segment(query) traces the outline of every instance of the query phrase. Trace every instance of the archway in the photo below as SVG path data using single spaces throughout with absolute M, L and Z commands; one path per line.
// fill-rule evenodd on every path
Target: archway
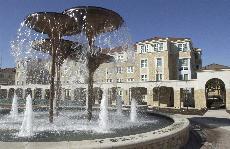
M 15 89 L 14 88 L 10 88 L 8 93 L 8 97 L 9 99 L 13 99 L 14 93 L 15 93 Z
M 159 106 L 168 107 L 173 107 L 174 105 L 174 91 L 172 87 L 162 86 L 158 86 L 160 87 L 154 87 L 153 90 L 153 101 L 158 101 L 158 106 L 161 107 Z
M 211 78 L 213 79 L 208 80 L 205 85 L 205 90 L 206 104 L 207 108 L 211 109 L 215 109 L 224 108 L 226 107 L 226 91 L 224 82 L 220 79 L 216 78 Z

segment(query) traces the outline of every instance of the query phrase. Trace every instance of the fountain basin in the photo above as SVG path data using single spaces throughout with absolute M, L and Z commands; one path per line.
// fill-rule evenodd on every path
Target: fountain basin
M 187 141 L 189 133 L 189 122 L 187 119 L 170 116 L 159 114 L 151 113 L 153 112 L 149 111 L 145 114 L 153 118 L 154 119 L 158 118 L 167 120 L 162 123 L 152 123 L 149 125 L 144 126 L 140 125 L 130 130 L 126 128 L 119 131 L 122 132 L 130 132 L 132 133 L 124 134 L 120 133 L 120 135 L 116 135 L 116 133 L 102 132 L 104 133 L 94 135 L 98 137 L 90 137 L 90 135 L 95 134 L 92 129 L 89 134 L 79 140 L 80 139 L 74 139 L 74 136 L 71 136 L 71 133 L 65 133 L 70 137 L 64 139 L 51 134 L 51 140 L 44 138 L 39 140 L 33 140 L 33 138 L 29 139 L 7 140 L 12 142 L 0 142 L 0 146 L 7 148 L 14 148 L 16 147 L 20 149 L 28 148 L 42 148 L 46 149 L 51 148 L 60 148 L 64 149 L 75 148 L 132 148 L 136 147 L 163 148 L 163 147 L 168 148 L 178 148 L 184 145 Z M 150 125 L 156 125 L 160 127 L 153 129 Z M 23 141 L 21 142 L 14 142 L 16 141 Z M 163 124 L 167 123 L 167 125 Z M 43 142 L 48 141 L 50 142 Z M 98 128 L 95 129 L 98 130 Z

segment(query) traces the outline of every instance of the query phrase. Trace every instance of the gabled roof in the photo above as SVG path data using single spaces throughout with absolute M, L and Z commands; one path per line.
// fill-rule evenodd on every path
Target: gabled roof
M 226 66 L 218 64 L 212 63 L 214 64 L 210 64 L 201 68 L 201 70 L 215 70 L 226 69 L 230 69 L 230 67 L 228 66 Z

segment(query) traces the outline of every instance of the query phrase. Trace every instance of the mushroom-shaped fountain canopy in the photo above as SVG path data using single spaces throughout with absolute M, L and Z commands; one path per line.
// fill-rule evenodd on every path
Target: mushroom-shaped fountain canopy
M 117 13 L 111 10 L 99 7 L 91 6 L 80 6 L 78 7 L 71 8 L 69 9 L 64 11 L 63 13 L 75 18 L 78 23 L 82 25 L 82 31 L 86 32 L 88 38 L 92 38 L 96 36 L 101 33 L 110 32 L 115 30 L 119 28 L 124 22 L 123 18 Z
M 70 16 L 60 13 L 52 12 L 39 12 L 31 14 L 25 19 L 25 25 L 31 28 L 37 32 L 48 34 L 51 38 L 52 35 L 64 36 L 76 34 L 80 32 L 81 32 L 80 28 L 78 24 L 75 19 L 70 17 Z
M 58 49 L 57 53 L 58 61 L 62 63 L 65 59 L 69 58 L 78 61 L 80 59 L 82 52 L 83 46 L 78 44 L 78 43 L 72 41 L 61 39 L 60 42 L 60 47 Z M 42 40 L 39 40 L 33 41 L 32 48 L 38 51 L 41 51 L 45 53 L 49 53 L 51 56 L 52 52 L 52 44 L 50 39 L 46 39 Z

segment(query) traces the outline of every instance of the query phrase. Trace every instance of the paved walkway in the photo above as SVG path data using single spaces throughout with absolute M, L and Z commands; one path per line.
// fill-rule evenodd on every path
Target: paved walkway
M 196 140 L 192 137 L 197 137 L 196 135 L 194 136 L 194 133 L 192 133 L 191 139 L 189 143 L 185 148 L 188 149 L 192 148 L 194 149 L 198 148 L 207 149 L 229 149 L 230 147 L 230 114 L 228 113 L 224 110 L 209 110 L 203 116 L 191 115 L 183 115 L 183 117 L 188 117 L 192 125 L 193 131 L 194 132 L 195 130 L 195 133 L 199 134 L 201 143 L 202 143 L 199 147 L 199 145 L 190 147 Z

